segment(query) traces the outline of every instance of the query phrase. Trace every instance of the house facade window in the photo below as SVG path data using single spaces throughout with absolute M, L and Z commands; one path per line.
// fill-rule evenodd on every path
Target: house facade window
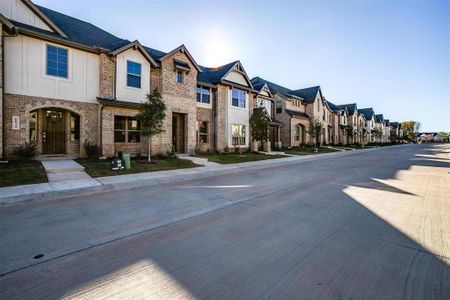
M 140 63 L 138 63 L 131 61 L 127 61 L 127 86 L 130 87 L 137 88 L 141 88 L 141 71 L 142 67 Z
M 237 146 L 241 145 L 245 145 L 246 141 L 246 125 L 234 124 L 232 126 L 232 145 Z
M 300 128 L 299 126 L 295 126 L 294 129 L 294 139 L 295 141 L 299 141 L 300 139 Z
M 280 101 L 276 101 L 276 113 L 278 114 L 282 113 L 282 102 Z
M 114 116 L 114 143 L 139 143 L 141 139 L 141 130 L 140 121 L 135 118 L 131 117 L 121 116 Z
M 232 106 L 243 108 L 246 108 L 246 95 L 244 91 L 237 89 L 232 89 Z
M 70 115 L 70 140 L 72 141 L 76 141 L 80 139 L 80 116 L 72 113 Z
M 68 78 L 68 49 L 55 46 L 47 44 L 46 48 L 47 56 L 47 61 L 46 74 L 52 76 L 64 78 Z
M 197 121 L 197 143 L 208 143 L 208 122 L 204 121 Z
M 180 70 L 178 70 L 177 73 L 177 83 L 183 83 L 184 78 L 183 77 L 183 72 Z
M 197 86 L 197 102 L 200 103 L 210 104 L 211 99 L 210 94 L 210 89 L 202 86 Z

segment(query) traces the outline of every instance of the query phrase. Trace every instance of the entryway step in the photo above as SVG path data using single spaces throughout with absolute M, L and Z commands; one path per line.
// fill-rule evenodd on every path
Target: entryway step
M 64 160 L 49 160 L 51 161 L 46 160 L 42 161 L 42 163 L 47 173 L 47 174 L 51 173 L 55 173 L 76 172 L 84 172 L 84 167 L 72 160 L 66 160 L 68 159 Z
M 86 179 L 90 179 L 91 177 L 83 171 L 78 171 L 74 172 L 63 172 L 51 173 L 47 173 L 47 175 L 49 182 L 65 181 L 70 180 Z

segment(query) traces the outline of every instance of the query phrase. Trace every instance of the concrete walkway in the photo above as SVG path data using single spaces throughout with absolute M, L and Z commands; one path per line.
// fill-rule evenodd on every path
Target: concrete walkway
M 208 177 L 232 173 L 239 173 L 246 170 L 255 170 L 280 166 L 280 167 L 287 166 L 295 162 L 305 162 L 333 157 L 339 157 L 364 153 L 381 149 L 382 148 L 374 148 L 355 151 L 346 151 L 304 156 L 296 156 L 258 161 L 233 164 L 228 164 L 204 163 L 202 167 L 164 171 L 139 173 L 104 177 L 71 179 L 38 184 L 16 186 L 0 188 L 0 205 L 9 205 L 21 202 L 38 200 L 43 199 L 59 199 L 76 195 L 86 195 L 100 192 L 127 189 L 140 186 L 152 186 L 172 182 L 182 182 L 188 180 Z M 60 168 L 55 167 L 53 163 L 49 165 L 50 170 L 72 170 L 73 164 L 66 163 L 59 165 Z M 390 148 L 403 146 L 391 146 Z M 64 176 L 56 177 L 54 178 L 63 178 Z M 72 175 L 64 175 L 69 177 Z

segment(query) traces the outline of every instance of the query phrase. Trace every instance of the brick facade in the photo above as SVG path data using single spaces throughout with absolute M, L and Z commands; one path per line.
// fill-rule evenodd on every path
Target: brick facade
M 99 98 L 108 98 L 113 99 L 115 95 L 114 91 L 115 75 L 115 60 L 111 57 L 104 53 L 99 54 L 100 61 L 100 65 L 99 63 L 100 71 L 99 69 L 100 74 L 99 79 Z
M 130 153 L 133 157 L 139 153 L 145 154 L 148 150 L 145 138 L 141 136 L 141 143 L 115 143 L 114 138 L 114 116 L 121 116 L 134 117 L 138 113 L 137 109 L 130 108 L 126 108 L 110 106 L 105 106 L 101 111 L 102 126 L 101 135 L 101 141 L 102 155 L 109 157 L 117 156 L 119 151 L 126 153 Z M 157 148 L 156 146 L 154 151 L 156 152 Z M 153 152 L 153 146 L 152 149 Z
M 227 141 L 227 133 L 228 135 L 227 125 L 228 98 L 229 86 L 219 85 L 216 92 L 217 97 L 215 102 L 216 118 L 215 126 L 216 140 L 216 151 L 223 152 L 227 146 L 228 142 Z
M 5 157 L 11 157 L 13 148 L 22 144 L 26 141 L 30 141 L 29 130 L 30 112 L 48 108 L 56 108 L 79 115 L 80 119 L 80 140 L 71 142 L 69 137 L 70 131 L 69 132 L 70 119 L 68 114 L 65 118 L 66 124 L 65 129 L 66 147 L 65 151 L 67 155 L 84 156 L 82 145 L 84 141 L 88 141 L 99 144 L 98 115 L 99 104 L 65 100 L 10 94 L 4 94 L 3 104 L 5 113 L 4 117 L 5 127 L 4 133 L 5 153 Z M 41 112 L 38 116 L 37 144 L 38 151 L 42 152 L 43 130 L 41 121 L 44 116 Z M 13 116 L 18 116 L 20 121 L 18 130 L 12 129 L 12 124 Z
M 276 93 L 274 96 L 275 103 L 278 101 L 282 103 L 282 112 L 277 114 L 275 108 L 275 118 L 283 123 L 283 127 L 281 129 L 281 141 L 283 147 L 293 147 L 298 146 L 303 144 L 307 144 L 311 143 L 311 139 L 308 133 L 310 119 L 305 117 L 293 117 L 286 112 L 286 109 L 305 113 L 307 108 L 304 103 L 300 102 L 298 106 L 292 104 L 292 100 L 288 100 Z M 300 130 L 300 135 L 299 140 L 295 140 L 295 129 L 298 125 Z
M 172 149 L 172 123 L 173 113 L 184 114 L 185 131 L 184 133 L 185 141 L 184 152 L 191 153 L 195 153 L 196 141 L 196 124 L 197 118 L 196 101 L 197 71 L 194 65 L 188 58 L 186 54 L 181 51 L 179 51 L 161 61 L 161 65 L 159 69 L 151 71 L 151 82 L 152 89 L 158 87 L 162 97 L 166 104 L 167 108 L 167 114 L 164 123 L 165 131 L 158 140 L 161 150 L 168 149 Z M 180 60 L 188 63 L 191 70 L 190 72 L 183 72 L 183 83 L 177 83 L 177 71 L 174 67 L 174 59 Z

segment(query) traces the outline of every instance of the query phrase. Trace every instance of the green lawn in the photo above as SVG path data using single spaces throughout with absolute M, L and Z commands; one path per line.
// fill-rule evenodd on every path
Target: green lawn
M 241 154 L 237 153 L 233 153 L 211 154 L 201 154 L 197 156 L 201 157 L 208 158 L 208 161 L 222 164 L 226 164 L 239 163 L 255 161 L 280 158 L 287 157 L 284 155 L 267 155 L 260 153 L 246 152 Z
M 139 160 L 131 159 L 131 168 L 127 170 L 125 169 L 118 171 L 113 171 L 111 167 L 111 160 L 89 159 L 77 159 L 76 161 L 80 164 L 85 167 L 85 171 L 92 177 L 98 177 L 120 175 L 136 173 L 169 170 L 187 168 L 197 167 L 198 166 L 191 161 L 177 158 L 167 158 L 163 159 L 154 159 L 150 164 L 144 160 Z
M 42 183 L 47 182 L 47 178 L 46 173 L 40 161 L 31 160 L 25 161 L 14 160 L 7 163 L 0 163 L 0 187 L 28 184 Z
M 315 148 L 310 146 L 307 146 L 303 147 L 293 147 L 289 149 L 290 148 L 283 148 L 281 151 L 285 152 L 286 154 L 297 155 L 311 155 L 323 153 L 339 152 L 339 150 L 338 150 L 322 147 L 319 148 L 319 152 L 315 152 Z

